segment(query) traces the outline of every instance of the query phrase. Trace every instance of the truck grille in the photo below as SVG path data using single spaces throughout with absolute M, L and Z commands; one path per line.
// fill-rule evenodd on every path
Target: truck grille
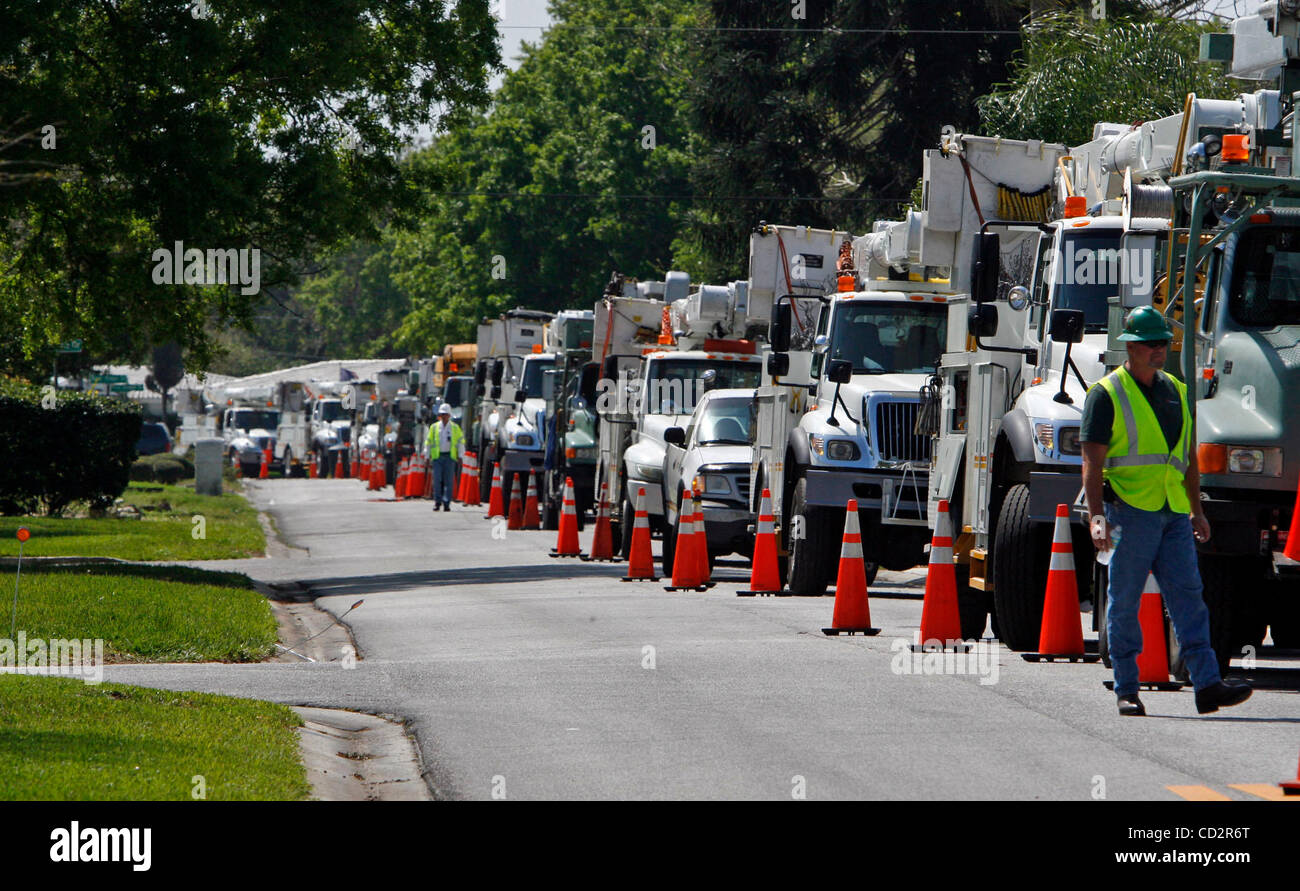
M 884 461 L 900 461 L 929 462 L 931 454 L 931 441 L 929 437 L 916 434 L 914 430 L 920 406 L 918 402 L 883 401 L 877 404 L 873 435 L 878 456 Z
M 747 504 L 749 503 L 750 484 L 749 473 L 745 473 L 732 476 L 733 483 L 742 501 Z

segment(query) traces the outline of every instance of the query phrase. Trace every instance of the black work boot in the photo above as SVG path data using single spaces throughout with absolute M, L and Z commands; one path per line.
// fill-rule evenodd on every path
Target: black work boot
M 1227 707 L 1239 704 L 1251 697 L 1253 691 L 1250 685 L 1246 683 L 1226 683 L 1221 681 L 1213 685 L 1196 691 L 1195 700 L 1198 713 L 1203 714 L 1215 712 L 1221 707 Z
M 1120 716 L 1145 716 L 1146 714 L 1144 706 L 1136 693 L 1117 697 L 1117 703 Z

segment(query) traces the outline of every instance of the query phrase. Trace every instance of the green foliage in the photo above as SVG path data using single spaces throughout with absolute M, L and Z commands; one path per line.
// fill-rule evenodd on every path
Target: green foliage
M 171 453 L 140 457 L 131 465 L 130 478 L 132 482 L 158 482 L 171 485 L 181 480 L 194 478 L 194 467 L 192 463 Z
M 0 314 L 9 330 L 0 344 L 0 359 L 33 358 L 51 343 L 80 336 L 91 354 L 140 360 L 151 344 L 175 341 L 185 347 L 192 368 L 206 368 L 213 352 L 207 325 L 249 324 L 260 297 L 236 287 L 156 284 L 153 252 L 183 242 L 187 249 L 259 249 L 263 290 L 294 281 L 321 253 L 358 237 L 373 238 L 393 213 L 410 212 L 417 199 L 397 158 L 405 133 L 430 124 L 436 112 L 450 119 L 486 99 L 487 70 L 498 63 L 495 25 L 485 0 L 233 0 L 208 5 L 202 15 L 191 0 L 15 0 L 0 5 L 0 187 Z
M 1091 140 L 1093 124 L 1100 121 L 1128 123 L 1164 117 L 1181 111 L 1190 91 L 1203 98 L 1229 98 L 1243 91 L 1243 84 L 1226 79 L 1220 67 L 1197 62 L 1200 34 L 1216 27 L 1156 16 L 1146 20 L 1119 17 L 1096 21 L 1085 15 L 1058 12 L 1038 17 L 1024 28 L 1024 49 L 1012 67 L 1011 78 L 979 101 L 984 133 L 1019 139 L 1034 138 L 1076 146 Z
M 0 434 L 6 439 L 5 460 L 0 463 L 0 513 L 30 513 L 40 509 L 55 517 L 75 502 L 88 502 L 93 508 L 109 505 L 126 487 L 142 425 L 139 406 L 91 394 L 43 389 L 8 378 L 0 378 Z
M 301 761 L 297 728 L 302 722 L 288 706 L 200 693 L 154 690 L 119 684 L 88 685 L 73 679 L 0 675 L 0 780 L 0 799 L 65 801 L 150 800 L 191 801 L 195 773 L 204 776 L 207 800 L 301 800 L 311 793 Z

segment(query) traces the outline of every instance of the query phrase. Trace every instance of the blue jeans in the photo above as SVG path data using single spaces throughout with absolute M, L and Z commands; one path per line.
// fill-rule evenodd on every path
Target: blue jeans
M 453 482 L 455 478 L 455 462 L 452 457 L 444 455 L 433 460 L 433 500 L 437 503 L 449 505 L 452 499 L 453 489 Z
M 1209 617 L 1204 601 L 1190 516 L 1166 508 L 1155 512 L 1140 510 L 1119 500 L 1106 506 L 1107 521 L 1122 528 L 1109 569 L 1107 629 L 1117 697 L 1133 694 L 1139 690 L 1137 660 L 1143 641 L 1137 613 L 1148 573 L 1155 574 L 1192 682 L 1197 691 L 1221 681 L 1218 664 L 1210 644 Z

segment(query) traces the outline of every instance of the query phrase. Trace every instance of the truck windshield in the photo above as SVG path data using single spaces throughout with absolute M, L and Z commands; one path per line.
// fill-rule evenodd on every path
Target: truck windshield
M 1271 327 L 1300 324 L 1300 229 L 1289 227 L 1257 227 L 1244 231 L 1232 255 L 1233 269 L 1228 307 L 1233 320 L 1245 327 Z
M 471 382 L 469 378 L 453 378 L 448 381 L 442 397 L 443 401 L 452 407 L 458 407 L 462 405 L 468 393 L 469 386 Z
M 853 361 L 854 373 L 922 373 L 934 370 L 940 359 L 946 340 L 947 305 L 939 304 L 890 302 L 886 303 L 851 303 L 837 307 L 832 324 L 829 358 Z
M 345 413 L 340 401 L 326 401 L 321 403 L 321 420 L 328 422 L 345 418 Z
M 1106 331 L 1108 321 L 1108 298 L 1118 294 L 1124 267 L 1121 258 L 1121 231 L 1112 229 L 1084 230 L 1071 230 L 1065 234 L 1056 268 L 1056 284 L 1053 309 L 1083 310 L 1085 317 L 1085 331 Z
M 555 358 L 530 358 L 525 361 L 521 381 L 519 386 L 527 392 L 530 398 L 540 398 L 542 394 L 542 378 L 544 371 L 555 368 Z
M 746 445 L 750 444 L 751 411 L 751 402 L 747 400 L 727 399 L 713 399 L 707 404 L 699 421 L 698 445 L 725 444 Z
M 757 362 L 657 359 L 651 363 L 648 378 L 648 392 L 643 395 L 646 400 L 647 412 L 654 414 L 691 414 L 701 396 L 707 391 L 717 389 L 753 389 L 759 386 L 762 366 Z
M 249 430 L 254 429 L 275 429 L 278 425 L 279 413 L 275 411 L 247 410 L 237 410 L 234 414 L 232 426 L 237 429 Z

